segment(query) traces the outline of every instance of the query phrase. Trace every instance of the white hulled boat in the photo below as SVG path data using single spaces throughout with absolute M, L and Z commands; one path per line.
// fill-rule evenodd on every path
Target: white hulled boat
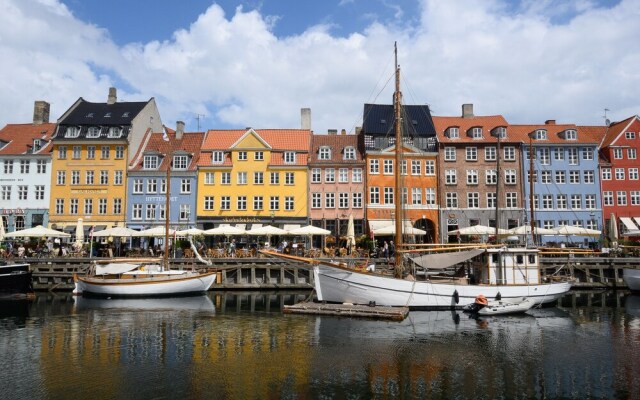
M 623 268 L 623 279 L 626 284 L 630 290 L 636 291 L 640 291 L 640 269 L 636 268 Z

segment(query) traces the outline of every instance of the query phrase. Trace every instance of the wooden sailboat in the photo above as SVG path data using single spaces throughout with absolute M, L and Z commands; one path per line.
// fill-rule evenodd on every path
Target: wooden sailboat
M 75 287 L 73 294 L 79 294 L 88 293 L 101 296 L 128 297 L 163 296 L 173 296 L 207 292 L 216 279 L 216 272 L 201 272 L 194 270 L 171 270 L 169 266 L 169 244 L 170 192 L 171 166 L 174 153 L 170 151 L 166 174 L 167 178 L 165 226 L 165 249 L 163 258 L 123 259 L 116 259 L 94 262 L 85 276 L 74 274 Z
M 402 156 L 401 107 L 402 95 L 400 91 L 400 69 L 398 65 L 396 48 L 396 86 L 394 96 L 396 159 L 395 193 L 399 194 L 395 206 L 395 240 L 396 252 L 393 275 L 379 270 L 373 272 L 364 268 L 351 268 L 344 263 L 298 258 L 293 259 L 313 264 L 314 282 L 318 300 L 339 303 L 372 304 L 391 306 L 407 306 L 417 308 L 460 308 L 474 301 L 478 295 L 483 295 L 490 299 L 515 300 L 526 297 L 536 304 L 553 302 L 570 290 L 571 281 L 542 283 L 539 266 L 539 254 L 537 249 L 519 248 L 495 248 L 478 249 L 442 254 L 429 254 L 411 258 L 403 248 L 403 220 L 401 168 Z M 279 253 L 265 252 L 270 255 L 282 257 Z M 409 273 L 408 267 L 413 267 L 413 274 Z

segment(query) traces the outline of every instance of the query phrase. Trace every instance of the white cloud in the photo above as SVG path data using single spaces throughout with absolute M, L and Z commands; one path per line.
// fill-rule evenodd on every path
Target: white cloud
M 299 127 L 301 107 L 311 107 L 314 131 L 323 132 L 331 128 L 350 130 L 361 123 L 363 102 L 391 103 L 393 42 L 398 40 L 405 103 L 431 104 L 436 115 L 459 115 L 461 103 L 475 103 L 476 114 L 503 114 L 512 123 L 537 123 L 547 119 L 584 124 L 601 123 L 605 106 L 613 120 L 637 114 L 640 107 L 636 88 L 640 87 L 639 1 L 629 0 L 607 9 L 585 0 L 564 2 L 563 9 L 554 8 L 557 2 L 523 2 L 514 7 L 511 2 L 470 0 L 450 2 L 424 0 L 419 24 L 386 26 L 374 21 L 363 31 L 343 38 L 331 35 L 331 22 L 310 28 L 300 35 L 278 38 L 272 32 L 273 25 L 282 21 L 254 10 L 237 9 L 233 15 L 226 15 L 218 5 L 212 5 L 191 25 L 174 33 L 170 41 L 115 45 L 105 30 L 77 19 L 57 0 L 0 1 L 0 74 L 0 124 L 30 121 L 34 99 L 52 102 L 52 120 L 60 116 L 79 96 L 91 101 L 106 101 L 108 86 L 125 82 L 126 88 L 119 87 L 118 99 L 143 100 L 156 96 L 165 125 L 174 125 L 176 120 L 184 120 L 190 129 L 195 129 L 195 114 L 207 115 L 203 128 L 238 127 Z M 394 9 L 401 16 L 404 10 Z

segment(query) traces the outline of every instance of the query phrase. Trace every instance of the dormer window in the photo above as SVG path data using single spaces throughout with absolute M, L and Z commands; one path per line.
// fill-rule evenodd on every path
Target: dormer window
M 326 146 L 321 146 L 319 149 L 319 157 L 318 155 L 319 160 L 330 160 L 331 158 L 331 151 L 330 147 Z M 286 158 L 286 154 L 285 152 L 285 156 Z M 290 161 L 293 162 L 295 161 Z
M 144 156 L 143 165 L 143 169 L 149 170 L 153 170 L 158 168 L 158 156 L 156 155 L 146 155 Z
M 111 138 L 120 138 L 122 135 L 123 129 L 120 127 L 110 127 L 108 133 L 108 137 Z
M 296 153 L 291 151 L 288 151 L 284 152 L 284 162 L 287 164 L 292 164 L 296 162 Z
M 111 112 L 109 112 L 105 114 L 104 117 L 106 118 L 110 118 L 111 116 Z
M 545 129 L 539 129 L 535 131 L 535 139 L 538 140 L 547 140 L 547 130 Z
M 212 164 L 222 164 L 224 159 L 224 153 L 221 151 L 213 151 L 212 156 Z
M 355 160 L 356 158 L 355 152 L 355 148 L 351 146 L 347 146 L 349 147 L 345 147 L 344 152 L 344 160 Z
M 34 139 L 33 141 L 33 145 L 32 150 L 34 153 L 40 150 L 41 146 L 41 142 L 40 139 Z
M 88 128 L 87 134 L 87 138 L 98 138 L 100 135 L 101 130 L 100 127 L 94 126 L 92 126 Z
M 492 136 L 498 137 L 501 139 L 506 139 L 507 135 L 507 131 L 505 127 L 497 127 L 492 130 Z
M 459 128 L 457 127 L 451 127 L 447 129 L 447 132 L 446 136 L 451 139 L 458 139 L 459 137 Z
M 130 116 L 130 112 L 124 112 L 122 116 L 124 118 L 128 118 Z
M 93 118 L 94 114 L 94 113 L 91 112 L 91 113 L 86 114 L 86 118 Z
M 564 139 L 567 140 L 577 140 L 577 131 L 572 129 L 569 129 L 564 131 Z
M 480 127 L 474 127 L 469 130 L 469 134 L 472 139 L 482 139 L 482 128 Z
M 79 136 L 80 132 L 80 128 L 76 126 L 71 126 L 66 128 L 65 135 L 66 138 L 76 138 Z
M 173 169 L 176 170 L 186 170 L 188 165 L 188 159 L 187 155 L 175 155 L 173 158 Z

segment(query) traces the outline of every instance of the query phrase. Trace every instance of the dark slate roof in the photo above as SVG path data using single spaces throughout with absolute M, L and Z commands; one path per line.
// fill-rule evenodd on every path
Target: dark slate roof
M 59 121 L 59 125 L 76 125 L 115 126 L 130 125 L 133 119 L 148 103 L 148 101 L 142 102 L 117 102 L 113 104 L 103 103 L 94 103 L 88 102 L 81 98 L 77 107 L 63 120 Z
M 364 104 L 363 127 L 362 131 L 365 135 L 378 136 L 386 136 L 394 134 L 394 125 L 395 117 L 393 105 Z M 436 133 L 428 105 L 403 105 L 402 110 L 404 122 L 404 134 L 415 138 L 420 137 L 427 138 L 436 136 Z

